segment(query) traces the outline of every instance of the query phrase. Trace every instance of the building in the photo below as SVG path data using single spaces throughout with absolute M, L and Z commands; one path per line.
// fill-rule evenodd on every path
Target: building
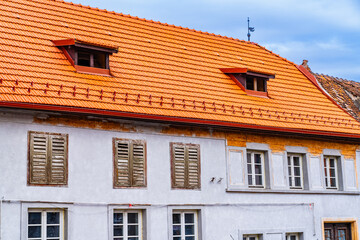
M 32 239 L 91 240 L 107 239 L 116 240 L 242 240 L 358 239 L 359 195 L 359 164 L 360 124 L 325 94 L 309 71 L 271 52 L 257 44 L 56 0 L 0 0 L 1 33 L 0 116 L 0 215 L 0 240 Z

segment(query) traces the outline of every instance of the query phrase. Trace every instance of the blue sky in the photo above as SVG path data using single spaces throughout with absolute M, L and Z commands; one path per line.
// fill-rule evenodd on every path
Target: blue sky
M 247 16 L 251 21 L 251 26 L 256 27 L 251 40 L 300 65 L 303 59 L 309 60 L 309 65 L 314 72 L 326 74 L 351 80 L 360 81 L 360 1 L 356 0 L 245 0 L 113 0 L 72 0 L 72 2 L 91 6 L 162 22 L 241 39 L 247 39 Z

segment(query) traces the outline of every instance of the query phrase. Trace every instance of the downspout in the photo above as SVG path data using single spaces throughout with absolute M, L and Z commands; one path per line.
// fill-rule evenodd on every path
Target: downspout
M 3 196 L 0 200 L 0 240 L 2 239 L 2 227 L 1 223 L 2 215 L 2 205 L 4 197 Z

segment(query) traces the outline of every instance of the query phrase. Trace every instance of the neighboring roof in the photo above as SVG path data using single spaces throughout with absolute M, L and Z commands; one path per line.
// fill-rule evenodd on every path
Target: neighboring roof
M 0 2 L 0 105 L 14 107 L 81 112 L 195 123 L 318 134 L 349 136 L 360 138 L 360 123 L 337 106 L 326 96 L 294 64 L 254 43 L 229 38 L 107 11 L 55 0 L 9 0 Z M 106 46 L 118 46 L 118 52 L 109 57 L 112 77 L 78 73 L 52 41 L 70 39 Z M 247 68 L 253 71 L 275 73 L 276 77 L 268 81 L 268 99 L 246 95 L 229 76 L 223 73 L 219 68 Z
M 326 91 L 337 103 L 351 114 L 355 118 L 360 122 L 360 83 L 358 82 L 321 74 L 314 73 L 314 75 L 318 81 L 321 85 Z

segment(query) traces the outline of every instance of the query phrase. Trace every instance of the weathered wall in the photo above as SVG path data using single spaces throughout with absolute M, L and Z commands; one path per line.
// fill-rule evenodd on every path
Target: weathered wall
M 226 145 L 245 147 L 247 142 L 266 143 L 272 151 L 277 153 L 285 151 L 285 146 L 303 146 L 308 148 L 311 155 L 323 154 L 323 149 L 338 149 L 346 158 L 355 159 L 357 145 L 308 140 L 255 135 L 214 132 L 199 130 L 172 128 L 155 124 L 136 127 L 129 122 L 123 123 L 111 123 L 95 120 L 56 118 L 41 120 L 28 115 L 8 114 L 0 114 L 0 196 L 5 198 L 1 211 L 2 225 L 2 240 L 10 240 L 19 239 L 26 223 L 22 220 L 28 207 L 67 208 L 68 212 L 70 239 L 84 239 L 89 240 L 108 239 L 110 206 L 115 204 L 115 208 L 126 208 L 129 204 L 146 211 L 146 239 L 169 239 L 170 229 L 169 217 L 173 208 L 187 209 L 193 208 L 201 211 L 202 240 L 239 240 L 242 233 L 264 233 L 264 240 L 271 238 L 265 233 L 304 232 L 305 239 L 322 239 L 321 219 L 325 217 L 330 218 L 357 218 L 360 214 L 360 199 L 359 195 L 333 194 L 295 194 L 290 192 L 266 193 L 227 192 Z M 39 131 L 69 134 L 69 183 L 67 187 L 43 187 L 27 186 L 27 131 Z M 113 189 L 112 178 L 113 169 L 112 142 L 113 137 L 146 140 L 147 146 L 148 186 L 144 189 Z M 179 142 L 201 144 L 201 190 L 171 190 L 170 171 L 170 155 L 169 142 Z M 220 182 L 209 182 L 212 177 L 224 179 Z

